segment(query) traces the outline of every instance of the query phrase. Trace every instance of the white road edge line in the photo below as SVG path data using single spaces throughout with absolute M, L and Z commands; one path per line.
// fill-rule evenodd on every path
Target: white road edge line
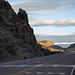
M 36 74 L 43 74 L 45 72 L 36 72 Z
M 21 66 L 17 66 L 20 67 L 24 67 L 28 65 L 19 65 Z
M 73 67 L 73 68 L 70 75 L 74 75 L 73 74 L 75 67 Z
M 11 67 L 13 65 L 3 65 L 5 66 L 1 66 L 4 67 Z
M 34 72 L 26 72 L 26 74 L 32 74 Z
M 40 65 L 36 65 L 33 67 L 39 67 L 44 65 L 42 64 L 38 64 Z
M 48 74 L 54 74 L 56 72 L 48 72 Z
M 70 67 L 75 68 L 75 65 L 60 65 L 56 64 L 52 65 L 53 64 L 47 65 L 40 64 L 38 65 L 4 65 L 0 66 L 1 67 Z
M 61 75 L 67 74 L 65 73 L 58 73 Z

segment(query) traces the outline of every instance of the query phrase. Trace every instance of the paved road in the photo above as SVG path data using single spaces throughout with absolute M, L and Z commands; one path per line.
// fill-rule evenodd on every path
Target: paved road
M 5 63 L 1 63 L 0 66 L 0 75 L 75 75 L 75 53 L 65 53 L 63 54 L 52 55 L 48 56 L 42 57 L 30 59 L 18 61 L 9 62 Z

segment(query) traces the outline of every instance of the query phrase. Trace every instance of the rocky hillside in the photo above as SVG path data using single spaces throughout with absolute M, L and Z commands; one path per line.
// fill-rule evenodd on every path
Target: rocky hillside
M 55 52 L 59 52 L 61 50 L 59 49 L 63 49 L 59 46 L 56 46 L 54 42 L 47 40 L 43 41 L 38 41 L 36 42 L 40 44 L 42 48 L 46 49 L 48 51 Z
M 71 52 L 75 52 L 75 43 L 73 44 L 72 44 L 67 48 L 64 50 Z
M 53 47 L 51 48 L 58 49 L 63 49 L 63 48 L 57 45 L 54 45 L 50 47 Z
M 30 27 L 26 11 L 22 10 L 24 9 L 19 9 L 19 12 L 16 14 L 9 3 L 4 0 L 0 0 L 0 62 L 8 61 L 13 60 L 24 59 L 36 57 L 43 56 L 43 52 L 40 50 L 42 49 L 40 45 L 38 43 L 37 45 L 36 39 L 34 35 L 33 29 Z
M 71 44 L 68 48 L 75 48 L 75 44 Z
M 51 41 L 47 40 L 43 40 L 45 41 L 37 41 L 37 43 L 38 43 L 45 46 L 51 46 L 55 45 L 55 43 Z

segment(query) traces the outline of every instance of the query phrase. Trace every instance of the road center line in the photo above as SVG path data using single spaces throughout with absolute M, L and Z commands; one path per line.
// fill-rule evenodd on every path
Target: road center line
M 27 71 L 31 70 L 35 68 L 38 68 L 34 66 L 35 67 L 33 67 L 26 69 L 23 70 L 12 74 L 10 75 L 17 75 Z M 64 57 L 63 55 L 62 57 L 60 57 L 51 61 L 50 61 L 43 63 L 43 65 L 53 62 L 60 59 Z

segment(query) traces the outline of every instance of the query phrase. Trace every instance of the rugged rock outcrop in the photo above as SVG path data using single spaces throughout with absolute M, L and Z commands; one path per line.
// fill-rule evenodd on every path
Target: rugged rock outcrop
M 75 43 L 73 44 L 72 44 L 67 48 L 75 48 Z
M 24 11 L 24 10 L 20 8 L 18 13 L 16 14 L 9 3 L 4 0 L 0 0 L 0 61 L 7 61 L 12 60 L 23 59 L 36 57 L 43 56 L 44 54 L 42 51 L 42 49 L 40 45 L 38 43 L 37 45 L 36 39 L 34 35 L 33 29 L 30 27 L 26 11 Z
M 43 40 L 45 41 L 38 41 L 36 42 L 42 45 L 49 46 L 54 46 L 56 44 L 54 42 L 47 40 Z
M 51 41 L 47 40 L 43 41 L 37 41 L 37 43 L 39 43 L 43 49 L 47 52 L 48 56 L 51 52 L 51 54 L 59 53 L 63 52 L 62 48 L 59 46 L 55 45 L 55 43 Z M 61 51 L 60 52 L 60 50 L 61 50 Z
M 75 52 L 75 42 L 74 44 L 72 44 L 68 47 L 63 49 L 66 51 L 69 52 Z

